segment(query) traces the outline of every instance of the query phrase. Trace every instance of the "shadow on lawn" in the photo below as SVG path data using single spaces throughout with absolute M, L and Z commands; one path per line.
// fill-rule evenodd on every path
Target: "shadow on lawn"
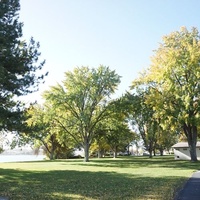
M 146 177 L 142 177 L 132 174 L 118 174 L 114 172 L 96 172 L 64 171 L 53 171 L 37 172 L 8 169 L 0 169 L 0 196 L 7 196 L 11 200 L 25 200 L 30 199 L 45 200 L 57 199 L 55 200 L 68 199 L 99 199 L 103 200 L 124 199 L 164 199 L 168 200 L 172 198 L 174 191 L 173 186 L 177 185 L 178 181 L 182 181 L 186 179 L 182 177 L 158 177 L 154 178 Z M 167 191 L 167 195 L 163 196 L 163 191 Z M 159 187 L 155 186 L 159 185 Z
M 200 170 L 200 165 L 199 167 L 200 162 L 195 162 L 179 160 L 174 160 L 174 158 L 170 156 L 163 156 L 161 157 L 154 157 L 150 159 L 151 158 L 145 157 L 123 157 L 123 159 L 120 159 L 120 157 L 116 159 L 103 159 L 105 158 L 99 159 L 91 159 L 91 162 L 86 164 L 89 166 L 107 167 L 111 167 L 130 168 L 146 167 L 151 168 L 151 167 L 154 168 L 158 167 L 158 168 L 162 167 L 163 168 L 176 168 L 181 170 L 189 169 L 196 170 Z M 80 162 L 76 164 L 79 165 L 86 165 L 83 163 L 81 164 Z

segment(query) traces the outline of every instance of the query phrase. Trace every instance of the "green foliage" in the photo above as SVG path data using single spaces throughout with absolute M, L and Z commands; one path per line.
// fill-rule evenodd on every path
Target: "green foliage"
M 115 72 L 104 66 L 99 66 L 97 69 L 93 68 L 91 69 L 87 67 L 76 68 L 71 72 L 65 72 L 65 80 L 63 81 L 63 85 L 58 85 L 51 88 L 51 90 L 45 92 L 44 97 L 46 101 L 53 105 L 53 109 L 57 110 L 56 117 L 57 121 L 66 133 L 72 137 L 76 142 L 76 143 L 81 145 L 85 150 L 85 161 L 88 161 L 89 157 L 89 148 L 92 142 L 95 135 L 94 129 L 97 124 L 102 120 L 108 116 L 108 112 L 107 112 L 110 95 L 112 95 L 120 82 L 120 77 Z
M 23 104 L 16 100 L 16 96 L 26 95 L 27 94 L 37 90 L 39 84 L 45 76 L 40 74 L 38 77 L 37 72 L 43 68 L 44 62 L 38 64 L 38 60 L 40 55 L 39 48 L 39 43 L 37 43 L 31 38 L 29 43 L 21 40 L 22 34 L 22 30 L 23 24 L 18 21 L 20 7 L 19 0 L 1 0 L 0 13 L 0 130 L 5 129 L 13 130 L 20 129 L 20 125 L 19 124 L 22 119 L 22 113 L 21 113 Z
M 134 133 L 128 128 L 128 124 L 125 122 L 121 120 L 109 117 L 108 119 L 103 120 L 95 130 L 96 135 L 95 138 L 95 139 L 101 148 L 107 148 L 108 145 L 113 152 L 115 157 L 118 155 L 116 153 L 120 150 L 124 151 L 126 146 L 132 141 L 134 137 Z
M 142 139 L 145 147 L 150 153 L 150 156 L 152 156 L 152 152 L 155 148 L 155 147 L 157 140 L 157 133 L 159 125 L 158 123 L 158 119 L 154 118 L 154 111 L 152 108 L 152 106 L 145 103 L 145 97 L 148 93 L 148 89 L 147 91 L 141 91 L 137 90 L 138 94 L 136 95 L 128 93 L 123 97 L 124 104 L 127 105 L 127 110 L 128 117 L 133 129 L 137 132 L 138 132 Z
M 108 106 L 107 112 L 109 115 L 109 117 L 105 118 L 102 120 L 100 122 L 95 128 L 95 140 L 101 149 L 102 147 L 107 148 L 108 145 L 110 148 L 114 153 L 114 157 L 117 157 L 117 152 L 120 150 L 125 151 L 125 147 L 132 141 L 135 136 L 135 132 L 134 134 L 129 128 L 129 125 L 127 119 L 126 121 L 126 116 L 123 112 L 121 104 L 120 99 L 118 99 L 110 102 Z
M 152 58 L 152 63 L 149 69 L 137 80 L 133 81 L 133 89 L 138 88 L 142 89 L 149 88 L 149 93 L 145 99 L 146 104 L 151 105 L 155 112 L 154 117 L 159 118 L 163 129 L 167 128 L 169 123 L 174 132 L 181 127 L 183 130 L 191 147 L 191 159 L 196 162 L 196 153 L 195 149 L 197 138 L 197 126 L 199 125 L 200 119 L 199 112 L 200 114 L 200 82 L 199 84 L 200 76 L 200 37 L 197 29 L 193 27 L 191 31 L 189 31 L 183 26 L 180 31 L 177 31 L 163 37 L 163 42 L 155 52 L 155 54 Z
M 106 136 L 107 130 L 105 127 L 105 125 L 104 121 L 99 122 L 96 126 L 94 132 L 95 130 L 95 136 L 91 145 L 90 149 L 93 153 L 97 153 L 99 158 L 102 158 L 105 154 L 106 152 L 110 152 L 111 149 L 106 140 Z
M 47 104 L 42 107 L 42 106 L 36 104 L 28 109 L 27 112 L 27 119 L 26 123 L 28 128 L 24 134 L 21 134 L 21 139 L 28 141 L 26 140 L 32 141 L 36 148 L 37 147 L 43 146 L 47 156 L 51 159 L 58 158 L 67 158 L 67 154 L 71 149 L 71 139 L 67 138 L 59 124 L 56 119 L 56 110 L 52 109 L 51 105 Z

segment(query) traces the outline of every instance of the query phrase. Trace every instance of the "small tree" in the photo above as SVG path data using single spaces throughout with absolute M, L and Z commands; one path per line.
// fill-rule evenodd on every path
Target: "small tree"
M 129 144 L 135 137 L 135 133 L 130 130 L 126 114 L 124 112 L 124 106 L 122 102 L 121 103 L 121 98 L 114 100 L 110 103 L 108 107 L 107 112 L 109 116 L 108 118 L 104 118 L 95 128 L 95 140 L 101 142 L 103 142 L 110 146 L 110 148 L 113 152 L 113 155 L 115 159 L 117 157 L 117 153 L 119 150 L 124 151 L 125 149 Z
M 71 144 L 71 140 L 69 140 L 63 132 L 63 131 L 62 127 L 60 127 L 56 119 L 56 110 L 53 110 L 50 105 L 38 106 L 40 105 L 34 105 L 27 110 L 27 115 L 28 119 L 27 120 L 26 119 L 27 127 L 24 134 L 21 134 L 21 140 L 26 140 L 32 143 L 33 143 L 34 146 L 38 147 L 43 146 L 45 150 L 46 154 L 51 160 L 65 155 L 66 155 L 67 158 L 67 152 L 70 148 Z
M 102 158 L 105 154 L 106 152 L 110 151 L 110 147 L 107 142 L 106 139 L 106 132 L 102 122 L 100 122 L 95 128 L 95 137 L 91 145 L 91 149 L 92 151 L 96 151 L 98 155 L 98 158 Z

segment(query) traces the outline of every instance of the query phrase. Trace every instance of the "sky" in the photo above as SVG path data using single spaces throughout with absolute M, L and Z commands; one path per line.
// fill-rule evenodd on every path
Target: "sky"
M 20 0 L 21 8 L 19 13 L 20 17 L 20 21 L 24 23 L 23 30 L 23 38 L 28 41 L 32 37 L 40 43 L 41 59 L 47 60 L 43 70 L 50 72 L 45 80 L 45 84 L 40 85 L 39 92 L 30 95 L 25 99 L 28 101 L 41 100 L 41 94 L 51 86 L 64 80 L 64 72 L 71 71 L 76 67 L 86 66 L 93 67 L 97 67 L 101 64 L 107 66 L 121 76 L 121 82 L 116 93 L 117 97 L 123 95 L 129 87 L 134 79 L 138 77 L 140 73 L 150 65 L 150 57 L 154 54 L 153 50 L 156 50 L 162 41 L 162 37 L 171 33 L 171 32 L 180 30 L 180 27 L 185 26 L 190 30 L 192 27 L 196 27 L 200 30 L 200 0 L 116 0 L 31 0 Z

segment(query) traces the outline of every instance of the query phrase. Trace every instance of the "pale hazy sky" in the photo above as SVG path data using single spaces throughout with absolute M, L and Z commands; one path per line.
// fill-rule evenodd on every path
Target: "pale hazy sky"
M 80 66 L 98 67 L 100 64 L 108 66 L 122 76 L 121 83 L 117 92 L 118 97 L 128 89 L 131 83 L 138 75 L 139 72 L 148 67 L 150 63 L 150 58 L 153 54 L 153 50 L 156 49 L 163 36 L 175 31 L 179 30 L 181 26 L 185 26 L 189 29 L 196 27 L 200 30 L 200 0 L 56 0 L 21 0 L 20 20 L 24 23 L 23 33 L 25 39 L 29 40 L 32 35 L 35 40 L 40 42 L 41 46 L 40 50 L 42 54 L 41 58 L 46 59 L 45 71 L 49 71 L 49 75 L 46 79 L 46 83 L 40 86 L 40 92 L 29 97 L 32 100 L 40 99 L 39 94 L 50 86 L 64 79 L 64 72 L 71 70 L 75 67 Z

